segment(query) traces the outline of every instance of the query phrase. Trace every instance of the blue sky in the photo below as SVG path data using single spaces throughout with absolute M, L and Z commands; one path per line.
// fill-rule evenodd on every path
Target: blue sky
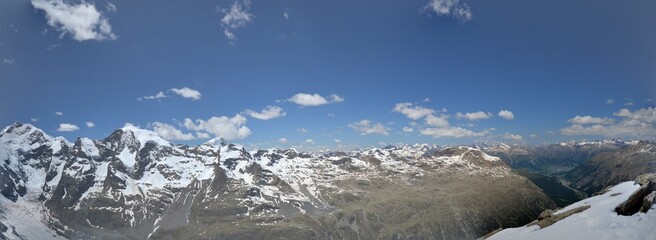
M 101 139 L 127 122 L 154 130 L 174 142 L 196 144 L 218 135 L 235 142 L 263 147 L 348 148 L 400 143 L 460 144 L 495 141 L 533 143 L 620 137 L 627 139 L 652 139 L 656 134 L 656 111 L 653 107 L 656 94 L 656 2 L 652 1 L 525 1 L 440 0 L 330 1 L 305 0 L 293 1 L 120 1 L 2 0 L 0 7 L 0 124 L 4 126 L 16 121 L 30 122 L 52 135 L 62 135 L 73 141 L 78 135 Z M 501 110 L 513 112 L 511 120 L 498 115 Z M 167 97 L 146 100 L 160 92 Z

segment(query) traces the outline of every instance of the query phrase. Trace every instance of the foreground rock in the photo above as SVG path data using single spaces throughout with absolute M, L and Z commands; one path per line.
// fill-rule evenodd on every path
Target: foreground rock
M 637 177 L 636 181 L 640 186 L 640 188 L 630 195 L 628 199 L 620 204 L 615 208 L 615 212 L 621 215 L 627 216 L 632 215 L 638 212 L 646 212 L 652 207 L 656 193 L 656 174 L 648 174 Z

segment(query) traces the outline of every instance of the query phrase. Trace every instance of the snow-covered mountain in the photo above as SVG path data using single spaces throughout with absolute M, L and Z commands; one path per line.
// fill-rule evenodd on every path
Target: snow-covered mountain
M 306 153 L 291 149 L 267 149 L 248 151 L 243 146 L 227 143 L 218 137 L 198 146 L 173 144 L 161 138 L 154 132 L 127 125 L 101 140 L 78 138 L 73 144 L 60 137 L 52 137 L 30 124 L 16 123 L 0 131 L 0 238 L 18 239 L 73 238 L 216 238 L 220 239 L 251 238 L 319 238 L 425 238 L 432 235 L 441 238 L 473 238 L 496 228 L 518 226 L 533 218 L 543 210 L 555 206 L 538 188 L 523 177 L 516 174 L 501 160 L 473 147 L 442 147 L 421 145 L 365 149 L 359 151 Z

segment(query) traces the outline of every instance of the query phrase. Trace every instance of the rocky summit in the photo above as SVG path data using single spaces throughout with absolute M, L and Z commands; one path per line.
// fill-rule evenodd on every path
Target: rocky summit
M 545 209 L 554 208 L 555 204 L 536 186 L 524 177 L 514 173 L 504 161 L 473 147 L 443 147 L 427 145 L 409 145 L 341 152 L 337 151 L 303 152 L 292 149 L 269 149 L 249 150 L 218 138 L 196 146 L 173 144 L 159 137 L 156 133 L 129 125 L 116 130 L 104 139 L 79 138 L 72 143 L 61 137 L 52 137 L 30 124 L 16 123 L 3 129 L 0 135 L 0 239 L 330 239 L 475 239 L 495 229 L 521 226 L 534 219 Z

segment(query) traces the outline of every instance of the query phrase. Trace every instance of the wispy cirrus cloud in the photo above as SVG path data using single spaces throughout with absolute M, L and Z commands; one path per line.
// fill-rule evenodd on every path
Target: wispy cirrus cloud
M 433 14 L 440 16 L 451 17 L 463 23 L 471 20 L 473 16 L 472 12 L 468 4 L 463 1 L 459 0 L 430 0 L 424 7 L 423 9 L 428 11 Z
M 230 43 L 234 44 L 238 39 L 235 34 L 234 30 L 245 26 L 254 20 L 255 16 L 250 12 L 251 2 L 250 0 L 235 0 L 229 9 L 225 9 L 218 7 L 218 11 L 224 14 L 223 18 L 221 20 L 221 25 L 224 29 L 224 35 L 229 39 Z
M 161 91 L 155 94 L 156 95 L 145 96 L 137 98 L 138 101 L 147 100 L 155 100 L 164 98 L 169 97 Z
M 172 88 L 167 91 L 171 93 L 182 97 L 196 101 L 201 99 L 202 95 L 198 90 L 193 89 L 186 87 L 182 87 L 184 88 Z M 149 100 L 162 100 L 160 99 L 171 97 L 165 93 L 161 91 L 160 91 L 153 95 L 150 95 L 137 98 L 138 101 Z

